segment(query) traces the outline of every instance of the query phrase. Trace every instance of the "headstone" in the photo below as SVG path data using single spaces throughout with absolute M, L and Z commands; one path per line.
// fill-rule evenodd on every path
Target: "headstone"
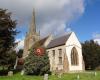
M 94 72 L 94 76 L 98 75 L 96 74 L 98 73 Z
M 8 76 L 13 76 L 13 71 L 9 71 L 8 74 Z
M 80 76 L 78 74 L 77 76 L 77 80 L 80 80 Z
M 44 74 L 44 80 L 48 80 L 48 74 Z
M 24 75 L 24 70 L 22 70 L 21 73 L 21 75 Z
M 62 74 L 62 70 L 58 70 L 57 72 L 58 78 L 61 78 L 63 73 Z
M 61 75 L 63 74 L 59 73 L 58 76 L 58 78 L 61 78 Z

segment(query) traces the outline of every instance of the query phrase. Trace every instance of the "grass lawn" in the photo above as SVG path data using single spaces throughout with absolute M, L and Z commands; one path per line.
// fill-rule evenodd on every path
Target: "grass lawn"
M 93 72 L 87 72 L 85 73 L 71 73 L 63 74 L 61 78 L 58 78 L 57 75 L 51 75 L 49 76 L 49 80 L 77 80 L 77 75 L 81 76 L 80 77 L 80 79 L 78 80 L 100 80 L 100 72 L 95 72 L 97 73 L 96 77 Z M 14 74 L 16 75 L 10 77 L 8 76 L 0 76 L 0 80 L 43 80 L 43 76 L 31 76 L 25 75 L 21 76 L 18 72 L 18 74 Z

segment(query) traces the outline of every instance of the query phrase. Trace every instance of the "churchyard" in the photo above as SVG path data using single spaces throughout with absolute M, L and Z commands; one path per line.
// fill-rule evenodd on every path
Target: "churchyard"
M 78 40 L 78 38 L 74 32 L 75 31 L 70 31 L 65 34 L 67 35 L 62 36 L 57 38 L 50 35 L 50 34 L 45 37 L 46 38 L 41 38 L 40 32 L 37 32 L 36 28 L 37 29 L 35 21 L 35 15 L 34 10 L 33 10 L 31 23 L 28 30 L 27 34 L 24 35 L 25 39 L 24 40 L 24 44 L 23 49 L 19 49 L 17 52 L 16 46 L 17 48 L 20 41 L 16 42 L 16 35 L 20 32 L 18 31 L 17 30 L 17 22 L 11 18 L 12 14 L 8 11 L 7 13 L 7 9 L 0 9 L 0 80 L 100 80 L 100 44 L 94 41 L 94 39 L 84 41 L 83 43 Z M 85 35 L 81 34 L 83 35 L 81 36 L 87 36 Z M 71 73 L 74 72 L 76 73 Z
M 77 73 L 68 73 L 64 74 L 60 77 L 57 75 L 49 75 L 49 76 L 47 80 L 100 80 L 100 71 L 95 72 L 91 71 L 92 72 Z M 16 73 L 18 74 L 14 74 L 13 76 L 0 76 L 0 80 L 44 80 L 44 76 L 35 76 L 31 75 L 33 76 L 25 75 L 20 75 L 20 73 Z

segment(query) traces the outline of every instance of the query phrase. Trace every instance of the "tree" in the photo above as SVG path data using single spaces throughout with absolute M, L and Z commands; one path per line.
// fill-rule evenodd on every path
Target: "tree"
M 19 51 L 17 53 L 18 58 L 22 58 L 23 53 L 23 49 L 19 49 Z
M 100 45 L 95 42 L 92 40 L 88 41 L 86 41 L 83 43 L 82 44 L 83 56 L 85 64 L 85 68 L 88 69 L 94 70 L 96 67 L 100 66 Z
M 35 45 L 35 46 L 31 48 L 29 56 L 25 59 L 24 68 L 26 74 L 40 75 L 42 75 L 46 73 L 50 73 L 50 67 L 48 55 L 45 48 L 43 47 L 40 48 L 45 50 L 42 52 L 44 52 L 43 55 L 39 54 L 38 54 L 36 50 L 41 47 L 39 45 L 38 43 L 36 44 Z M 37 47 L 37 45 L 38 45 L 38 46 Z
M 19 71 L 22 70 L 24 62 L 24 59 L 22 58 L 23 54 L 23 49 L 19 49 L 18 53 L 17 51 L 16 63 L 14 67 L 15 69 Z
M 15 50 L 12 50 L 12 53 L 11 51 L 9 55 L 8 66 L 9 64 L 8 68 L 9 70 L 13 69 L 15 64 L 17 55 L 15 54 L 17 54 Z
M 11 12 L 9 12 L 5 9 L 0 9 L 0 65 L 5 66 L 5 65 L 8 66 L 11 64 L 9 63 L 11 59 L 11 56 L 15 53 L 13 53 L 15 45 L 16 45 L 15 40 L 15 35 L 18 33 L 16 29 L 16 21 L 14 20 L 12 20 L 11 16 Z

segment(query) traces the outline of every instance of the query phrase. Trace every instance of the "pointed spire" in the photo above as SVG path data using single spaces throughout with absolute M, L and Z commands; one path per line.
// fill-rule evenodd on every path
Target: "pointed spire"
M 30 27 L 30 28 L 29 32 L 34 33 L 36 33 L 36 29 L 35 18 L 35 12 L 33 8 L 33 13 L 31 22 Z
M 40 29 L 39 31 L 39 37 L 40 35 Z

